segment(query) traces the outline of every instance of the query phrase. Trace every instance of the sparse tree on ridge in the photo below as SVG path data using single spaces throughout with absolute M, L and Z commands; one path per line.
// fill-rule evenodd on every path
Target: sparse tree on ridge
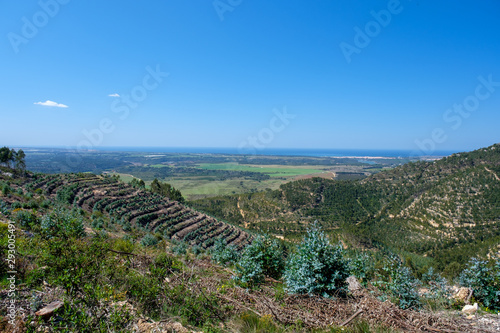
M 11 169 L 11 161 L 13 164 L 13 166 L 17 171 L 24 172 L 26 168 L 25 159 L 25 153 L 21 148 L 17 153 L 14 149 L 10 149 L 5 146 L 0 149 L 0 163 Z
M 9 159 L 10 151 L 8 147 L 4 146 L 5 147 L 0 148 L 0 163 L 3 164 L 8 165 Z
M 159 181 L 156 177 L 151 184 L 150 187 L 152 192 L 155 193 L 159 194 L 168 198 L 172 200 L 178 201 L 182 203 L 185 200 L 179 190 L 167 183 L 163 183 Z
M 23 173 L 24 173 L 26 168 L 25 157 L 26 156 L 23 150 L 21 149 L 19 149 L 15 156 L 14 161 L 15 159 L 15 169 Z
M 0 163 L 4 164 L 9 168 L 11 168 L 11 166 L 10 162 L 15 162 L 17 153 L 16 152 L 14 149 L 9 149 L 9 148 L 5 146 L 1 148 L 0 149 Z

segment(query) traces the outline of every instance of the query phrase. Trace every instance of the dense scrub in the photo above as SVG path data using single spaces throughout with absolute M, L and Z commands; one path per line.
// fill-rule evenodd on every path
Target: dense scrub
M 147 190 L 137 181 L 130 185 L 121 182 L 115 177 L 86 174 L 63 174 L 57 175 L 31 174 L 26 178 L 19 178 L 16 182 L 10 181 L 0 181 L 0 188 L 5 197 L 0 200 L 0 207 L 21 208 L 38 208 L 45 204 L 50 206 L 50 201 L 55 201 L 61 204 L 81 209 L 87 213 L 91 213 L 91 223 L 92 227 L 113 232 L 129 232 L 134 229 L 139 233 L 150 233 L 159 239 L 163 237 L 172 238 L 205 248 L 212 246 L 214 237 L 222 237 L 239 249 L 248 243 L 251 237 L 248 233 L 190 208 L 175 199 L 183 201 L 182 196 L 178 190 L 165 183 L 154 182 L 151 190 Z M 12 193 L 14 191 L 10 184 L 15 184 L 17 196 Z

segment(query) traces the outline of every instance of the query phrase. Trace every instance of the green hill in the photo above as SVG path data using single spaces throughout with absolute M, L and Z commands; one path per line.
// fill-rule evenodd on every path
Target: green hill
M 80 210 L 80 214 L 88 219 L 90 224 L 94 228 L 124 235 L 131 231 L 138 235 L 153 234 L 157 239 L 166 238 L 185 242 L 190 245 L 197 245 L 203 248 L 210 248 L 216 238 L 224 238 L 227 242 L 238 248 L 242 248 L 251 241 L 251 236 L 246 232 L 235 226 L 219 221 L 214 218 L 198 212 L 181 203 L 140 187 L 136 187 L 122 182 L 116 177 L 107 175 L 101 176 L 88 173 L 68 174 L 28 174 L 24 177 L 13 178 L 0 174 L 0 190 L 3 194 L 0 198 L 0 206 L 9 209 L 21 208 L 26 209 L 40 208 L 50 210 L 50 206 L 55 203 L 62 206 Z
M 384 171 L 359 181 L 338 181 L 316 178 L 297 181 L 282 185 L 279 190 L 248 194 L 203 199 L 190 203 L 193 207 L 240 225 L 282 236 L 286 239 L 293 241 L 303 233 L 308 223 L 317 219 L 323 224 L 324 228 L 347 242 L 363 246 L 389 250 L 415 257 L 426 263 L 448 270 L 451 275 L 473 255 L 486 255 L 499 250 L 500 234 L 500 144 L 470 152 L 455 154 L 437 161 L 409 163 L 390 170 Z

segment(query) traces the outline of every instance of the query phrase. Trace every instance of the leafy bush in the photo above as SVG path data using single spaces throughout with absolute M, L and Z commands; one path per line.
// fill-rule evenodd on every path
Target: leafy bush
M 193 245 L 191 249 L 191 253 L 192 253 L 197 256 L 202 255 L 200 254 L 204 253 L 203 247 L 202 249 L 199 245 Z
M 134 248 L 134 243 L 129 240 L 125 239 L 115 239 L 113 246 L 113 248 L 117 251 L 129 253 L 133 252 Z
M 284 262 L 281 250 L 278 241 L 267 236 L 259 236 L 254 239 L 252 243 L 246 247 L 240 259 L 237 263 L 235 269 L 236 274 L 234 279 L 242 284 L 253 285 L 263 282 L 265 277 L 280 278 L 284 266 Z
M 142 245 L 147 247 L 148 246 L 153 246 L 157 244 L 158 242 L 158 241 L 154 235 L 148 233 L 141 239 L 141 243 Z
M 315 223 L 307 230 L 307 234 L 297 249 L 297 252 L 291 255 L 284 273 L 284 278 L 289 292 L 303 294 L 318 294 L 326 296 L 331 296 L 335 294 L 345 294 L 347 287 L 346 279 L 349 275 L 348 262 L 344 257 L 341 245 L 335 246 L 331 245 L 327 237 L 321 229 L 319 225 Z
M 218 238 L 215 242 L 210 252 L 211 254 L 212 260 L 221 264 L 231 264 L 235 262 L 239 259 L 239 255 L 234 246 L 228 246 L 226 240 L 222 238 Z
M 127 221 L 123 223 L 122 227 L 123 231 L 124 231 L 128 232 L 132 230 L 132 228 L 130 222 Z
M 355 257 L 350 259 L 348 263 L 350 274 L 354 276 L 359 279 L 362 284 L 366 285 L 368 281 L 374 278 L 375 274 L 375 260 L 366 253 L 358 253 Z
M 475 299 L 483 304 L 483 306 L 493 309 L 500 309 L 500 259 L 497 260 L 493 268 L 488 267 L 488 262 L 480 260 L 476 258 L 471 258 L 468 264 L 459 277 L 459 281 L 462 286 L 468 287 L 473 289 Z
M 396 256 L 392 256 L 387 261 L 383 268 L 384 276 L 380 276 L 381 280 L 375 282 L 374 284 L 380 288 L 381 290 L 389 293 L 393 296 L 394 300 L 402 309 L 417 308 L 421 307 L 420 297 L 418 293 L 418 289 L 420 285 L 420 281 L 415 277 L 413 275 L 409 267 L 404 266 L 400 258 Z
M 422 281 L 428 284 L 429 288 L 429 292 L 426 297 L 434 299 L 440 298 L 443 299 L 451 299 L 451 290 L 448 284 L 447 280 L 438 273 L 434 272 L 433 267 L 430 267 L 427 273 L 422 274 Z
M 183 242 L 178 242 L 180 243 L 173 243 L 175 244 L 171 249 L 172 252 L 176 254 L 180 254 L 183 255 L 187 253 L 188 246 L 187 244 Z
M 22 204 L 22 208 L 25 209 L 38 209 L 39 207 L 39 203 L 35 200 L 30 200 L 30 201 L 23 203 Z
M 102 229 L 104 226 L 104 220 L 100 217 L 97 218 L 92 220 L 91 226 L 96 229 Z
M 78 184 L 72 184 L 74 185 L 67 186 L 62 188 L 57 191 L 56 200 L 62 203 L 67 204 L 72 204 L 76 195 L 76 193 L 78 189 Z
M 85 236 L 85 229 L 82 217 L 75 214 L 67 211 L 63 209 L 56 209 L 48 215 L 46 215 L 42 218 L 41 223 L 42 232 L 44 236 L 49 238 L 54 237 L 76 237 L 76 238 Z
M 2 191 L 3 195 L 7 195 L 13 191 L 11 187 L 6 183 L 3 183 L 1 186 Z
M 34 212 L 22 211 L 18 211 L 15 216 L 15 221 L 18 222 L 21 227 L 24 228 L 32 229 L 33 228 L 39 224 L 39 220 L 35 213 Z
M 10 216 L 11 211 L 8 205 L 5 201 L 1 200 L 0 201 L 0 213 L 8 217 Z
M 52 203 L 51 202 L 51 201 L 47 199 L 43 201 L 40 205 L 40 207 L 46 209 L 50 207 Z

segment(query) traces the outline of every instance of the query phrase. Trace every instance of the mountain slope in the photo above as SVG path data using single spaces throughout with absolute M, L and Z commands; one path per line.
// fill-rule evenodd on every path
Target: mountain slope
M 405 251 L 433 258 L 441 269 L 453 262 L 463 263 L 471 256 L 500 250 L 496 247 L 500 240 L 500 144 L 467 153 L 455 154 L 437 161 L 411 163 L 380 173 L 359 181 L 334 181 L 316 178 L 292 182 L 281 186 L 279 190 L 253 194 L 203 199 L 193 202 L 192 206 L 233 222 L 273 233 L 294 241 L 309 222 L 318 219 L 332 233 L 336 233 L 346 239 L 369 246 L 375 245 L 395 251 Z
M 230 244 L 241 249 L 251 241 L 251 236 L 246 232 L 235 226 L 219 221 L 214 218 L 190 208 L 176 201 L 171 200 L 143 189 L 126 184 L 113 177 L 81 173 L 79 174 L 58 174 L 54 175 L 42 174 L 28 175 L 21 187 L 12 183 L 13 191 L 34 194 L 39 199 L 44 198 L 54 202 L 74 206 L 92 214 L 92 226 L 98 229 L 103 228 L 107 222 L 123 232 L 128 232 L 135 228 L 146 232 L 158 234 L 164 237 L 185 241 L 191 245 L 198 245 L 204 248 L 212 247 L 215 238 L 223 238 Z M 17 200 L 17 196 L 6 197 L 1 200 L 14 208 L 21 205 Z

